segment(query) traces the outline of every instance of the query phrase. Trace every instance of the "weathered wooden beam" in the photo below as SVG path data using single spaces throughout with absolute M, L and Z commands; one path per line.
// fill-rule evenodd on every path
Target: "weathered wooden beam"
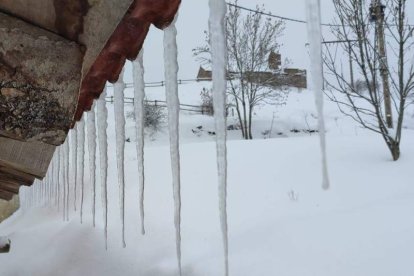
M 4 190 L 0 188 L 0 199 L 2 199 L 8 201 L 12 200 L 12 199 L 14 195 L 15 194 L 6 190 Z
M 9 173 L 0 171 L 0 188 L 2 188 L 5 190 L 18 194 L 20 186 L 31 186 L 33 183 L 35 178 L 33 176 L 29 179 L 27 179 L 27 177 L 24 173 L 17 171 L 13 173 Z
M 77 103 L 79 91 L 83 58 L 82 47 L 78 44 L 70 41 L 50 32 L 0 12 L 0 135 L 23 141 L 39 141 L 54 145 L 62 144 L 71 125 Z
M 0 175 L 7 175 L 11 176 L 15 179 L 21 184 L 19 185 L 30 186 L 34 183 L 35 178 L 36 177 L 31 174 L 25 173 L 21 171 L 12 168 L 1 166 L 0 167 Z
M 0 167 L 0 189 L 18 195 L 20 186 L 24 185 L 26 186 L 30 186 L 33 184 L 35 177 L 29 174 L 26 174 L 20 171 L 5 167 L 1 166 Z M 1 209 L 0 207 L 0 211 L 1 213 Z
M 6 177 L 4 175 L 0 175 L 0 189 L 4 190 L 17 194 L 19 193 L 20 183 L 12 178 Z
M 30 174 L 39 178 L 43 178 L 46 174 L 50 162 L 53 156 L 55 150 L 55 146 L 39 142 L 23 142 L 3 137 L 0 137 L 0 166 L 12 169 L 16 171 L 20 171 L 26 174 Z

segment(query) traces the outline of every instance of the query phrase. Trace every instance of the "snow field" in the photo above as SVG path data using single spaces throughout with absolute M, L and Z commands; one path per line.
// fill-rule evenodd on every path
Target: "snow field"
M 383 141 L 367 133 L 357 136 L 329 137 L 328 144 L 332 189 L 327 193 L 320 189 L 318 137 L 312 136 L 250 141 L 229 141 L 229 195 L 228 199 L 230 271 L 232 275 L 410 275 L 414 272 L 410 256 L 414 253 L 413 223 L 411 217 L 414 210 L 414 190 L 412 186 L 414 145 L 408 142 L 404 143 L 404 154 L 398 163 L 392 162 L 383 148 Z M 0 226 L 0 234 L 7 234 L 12 241 L 12 253 L 0 256 L 0 271 L 2 275 L 177 275 L 174 234 L 172 193 L 169 150 L 168 146 L 146 147 L 146 211 L 147 232 L 145 236 L 140 235 L 139 208 L 134 143 L 126 143 L 126 190 L 126 249 L 122 249 L 114 154 L 114 144 L 109 145 L 109 248 L 106 252 L 102 235 L 103 222 L 97 215 L 97 229 L 92 228 L 92 212 L 84 212 L 84 224 L 80 226 L 78 217 L 71 214 L 69 223 L 63 223 L 60 214 L 47 208 L 38 208 L 27 213 L 21 211 Z M 183 275 L 221 275 L 223 270 L 220 226 L 217 214 L 217 185 L 214 142 L 182 144 L 182 237 Z M 404 141 L 413 140 L 414 133 L 408 130 Z M 89 206 L 91 198 L 86 194 L 85 205 Z M 114 132 L 109 130 L 110 141 L 114 141 Z M 103 213 L 98 203 L 97 214 Z

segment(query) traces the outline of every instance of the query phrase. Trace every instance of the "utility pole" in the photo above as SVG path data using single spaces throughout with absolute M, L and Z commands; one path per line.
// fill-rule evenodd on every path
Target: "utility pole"
M 384 102 L 386 121 L 388 128 L 393 128 L 391 97 L 389 82 L 389 76 L 385 43 L 384 20 L 385 22 L 385 10 L 386 6 L 382 4 L 381 0 L 374 0 L 371 2 L 370 13 L 370 17 L 371 21 L 375 22 L 377 34 L 377 42 L 379 54 L 380 72 L 383 84 Z
M 355 88 L 354 73 L 353 65 L 352 52 L 352 42 L 358 42 L 358 40 L 336 40 L 334 41 L 323 41 L 322 44 L 337 44 L 346 43 L 348 44 L 348 48 L 347 50 L 349 57 L 350 76 L 350 84 L 353 89 Z

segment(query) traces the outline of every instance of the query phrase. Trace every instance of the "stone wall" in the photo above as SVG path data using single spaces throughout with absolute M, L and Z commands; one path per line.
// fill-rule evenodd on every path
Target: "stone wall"
M 16 194 L 11 201 L 0 200 L 0 223 L 12 215 L 18 209 L 20 205 L 19 198 Z

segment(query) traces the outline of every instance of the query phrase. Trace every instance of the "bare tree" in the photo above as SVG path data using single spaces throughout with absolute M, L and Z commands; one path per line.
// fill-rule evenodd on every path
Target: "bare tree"
M 370 3 L 365 0 L 333 0 L 336 13 L 335 23 L 332 29 L 333 34 L 341 41 L 346 42 L 339 45 L 342 49 L 332 49 L 332 45 L 327 45 L 324 57 L 327 88 L 329 98 L 336 102 L 343 113 L 352 118 L 365 128 L 377 133 L 382 136 L 391 153 L 394 161 L 400 158 L 400 147 L 405 111 L 408 104 L 413 103 L 408 99 L 413 95 L 414 87 L 413 43 L 414 45 L 413 29 L 408 23 L 406 15 L 406 0 L 387 0 L 383 3 L 379 0 L 374 0 Z M 353 84 L 353 77 L 354 72 L 365 83 L 366 93 L 362 93 L 360 89 Z M 352 70 L 351 76 L 347 74 L 347 70 L 343 65 L 349 62 Z M 395 113 L 394 121 L 391 114 Z
M 228 79 L 229 81 L 228 92 L 229 99 L 236 109 L 243 138 L 248 139 L 252 139 L 252 119 L 255 108 L 263 103 L 274 104 L 283 104 L 286 100 L 287 91 L 282 87 L 275 87 L 276 79 L 276 72 L 271 72 L 269 65 L 269 54 L 278 52 L 280 45 L 277 41 L 281 36 L 284 30 L 284 23 L 280 20 L 274 20 L 270 17 L 263 15 L 264 7 L 257 6 L 255 12 L 243 16 L 236 0 L 230 7 L 226 18 L 227 34 L 228 60 Z M 195 56 L 204 63 L 211 64 L 208 32 L 206 32 L 206 40 L 204 45 L 193 50 Z

